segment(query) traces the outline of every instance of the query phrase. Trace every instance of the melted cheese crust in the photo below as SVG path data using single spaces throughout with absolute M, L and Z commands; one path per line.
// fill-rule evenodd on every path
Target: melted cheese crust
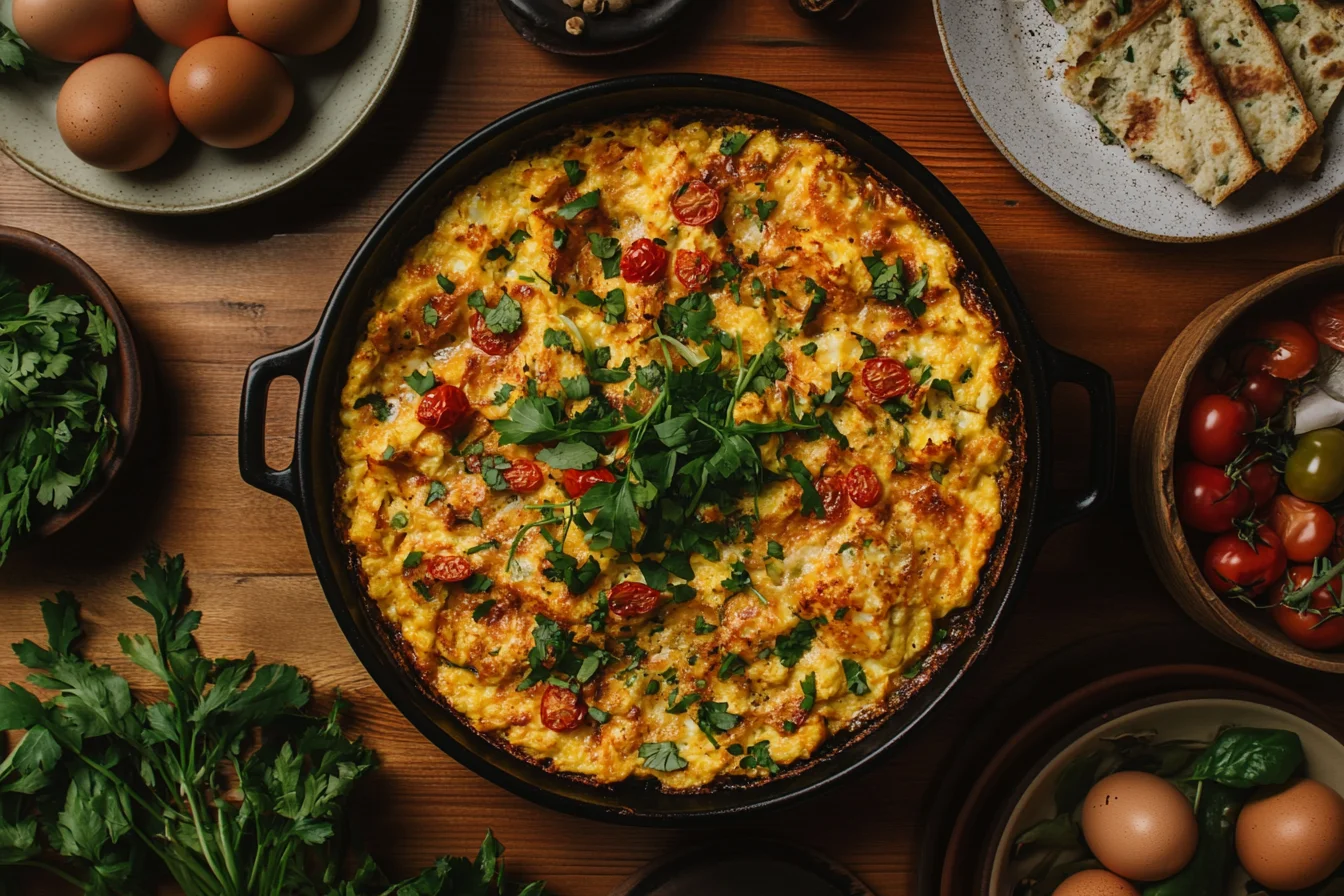
M 1012 358 L 994 317 L 950 245 L 900 191 L 815 136 L 741 125 L 724 127 L 654 118 L 588 127 L 547 151 L 515 161 L 457 195 L 376 300 L 342 394 L 338 511 L 372 600 L 409 651 L 428 685 L 475 728 L 557 771 L 609 782 L 655 775 L 668 790 L 703 787 L 725 776 L 765 776 L 765 767 L 742 768 L 742 750 L 767 740 L 769 755 L 781 768 L 809 757 L 830 737 L 883 714 L 936 639 L 941 618 L 972 603 L 1011 503 L 1013 442 L 995 410 L 1011 390 Z M 488 421 L 502 419 L 533 378 L 541 392 L 561 396 L 560 379 L 584 372 L 582 356 L 544 343 L 544 333 L 568 315 L 592 344 L 611 347 L 613 369 L 630 357 L 633 369 L 663 356 L 652 336 L 660 310 L 688 292 L 670 271 L 679 249 L 699 249 L 717 264 L 734 256 L 742 268 L 738 304 L 728 287 L 712 291 L 720 330 L 740 334 L 747 355 L 778 338 L 789 376 L 738 405 L 738 421 L 780 419 L 792 390 L 802 402 L 831 388 L 833 372 L 855 377 L 833 418 L 851 445 L 789 437 L 787 450 L 813 472 L 843 473 L 862 462 L 876 471 L 883 488 L 879 503 L 818 519 L 801 514 L 801 488 L 788 477 L 764 487 L 751 538 L 722 546 L 719 562 L 693 555 L 695 598 L 628 622 L 611 615 L 601 633 L 588 624 L 600 597 L 621 580 L 643 581 L 634 558 L 602 550 L 598 581 L 578 598 L 542 576 L 547 543 L 535 528 L 521 538 L 513 570 L 505 568 L 510 541 L 539 514 L 525 505 L 568 500 L 555 470 L 540 490 L 525 495 L 493 490 L 454 453 L 454 438 L 422 427 L 406 377 L 424 369 L 466 391 L 476 413 L 456 444 L 483 441 L 485 454 L 530 459 L 540 446 L 501 446 Z M 587 703 L 610 716 L 561 734 L 543 726 L 538 708 L 544 684 L 520 692 L 537 613 L 618 656 L 582 690 Z M 616 235 L 625 248 L 641 236 L 667 241 L 669 276 L 650 286 L 606 278 L 585 234 Z M 492 306 L 504 289 L 522 305 L 524 322 L 516 349 L 496 358 L 472 344 L 466 296 L 481 288 Z M 912 414 L 899 422 L 865 394 L 861 335 L 882 355 L 906 361 L 916 382 Z M 877 300 L 863 257 L 875 254 L 929 276 L 922 316 Z M 698 176 L 724 196 L 723 232 L 679 224 L 668 203 L 681 185 Z M 402 568 L 413 552 L 463 555 L 495 584 L 486 593 L 467 593 L 461 584 L 421 583 L 423 567 Z M 727 705 L 742 721 L 712 742 L 696 726 L 696 710 L 669 712 L 671 689 Z M 825 616 L 814 641 L 798 663 L 787 668 L 770 648 L 800 620 Z M 613 324 L 572 297 L 581 289 L 605 292 L 619 285 L 628 299 L 624 322 Z M 675 742 L 687 768 L 664 773 L 644 767 L 641 744 Z M 616 406 L 648 407 L 652 393 L 630 381 L 600 387 Z M 556 213 L 564 201 L 600 189 L 600 208 L 568 222 Z M 724 589 L 733 561 L 743 562 L 759 595 Z M 847 686 L 843 659 L 861 664 L 869 690 L 860 696 Z M 806 321 L 808 277 L 829 295 L 813 321 Z M 717 671 L 730 651 L 746 662 L 744 673 L 722 679 Z M 752 135 L 740 153 L 725 156 L 720 143 L 730 132 Z M 582 563 L 591 555 L 576 526 L 564 547 Z M 371 393 L 385 396 L 387 421 L 357 401 Z M 576 190 L 569 184 L 563 162 L 576 159 L 587 174 Z M 805 712 L 802 684 L 815 674 L 815 704 Z M 767 467 L 783 470 L 777 450 L 762 451 Z M 762 223 L 756 200 L 779 203 Z M 567 284 L 567 295 L 552 294 L 545 281 Z M 783 560 L 767 556 L 771 540 L 782 546 Z M 718 627 L 697 635 L 697 616 Z M 515 257 L 485 257 L 497 245 Z M 628 656 L 633 643 L 644 652 L 638 664 Z M 567 232 L 564 248 L 555 247 L 555 230 Z M 457 287 L 445 295 L 438 274 Z

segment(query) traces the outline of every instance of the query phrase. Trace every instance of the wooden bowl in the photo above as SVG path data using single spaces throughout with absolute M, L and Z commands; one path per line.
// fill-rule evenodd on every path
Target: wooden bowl
M 1162 582 L 1184 610 L 1207 630 L 1232 644 L 1308 668 L 1344 674 L 1344 652 L 1316 652 L 1297 645 L 1280 632 L 1267 612 L 1223 600 L 1208 586 L 1177 517 L 1173 477 L 1178 427 L 1189 384 L 1198 365 L 1234 323 L 1259 306 L 1278 307 L 1306 300 L 1330 290 L 1344 290 L 1344 257 L 1336 256 L 1299 266 L 1250 286 L 1208 307 L 1180 333 L 1158 364 L 1142 396 L 1134 424 L 1131 451 L 1131 491 L 1138 527 L 1148 554 Z
M 103 310 L 116 329 L 119 344 L 109 362 L 109 382 L 105 398 L 118 423 L 118 436 L 103 457 L 99 476 L 59 511 L 41 512 L 41 507 L 33 515 L 33 530 L 17 539 L 50 536 L 83 514 L 107 489 L 123 466 L 132 449 L 140 419 L 143 399 L 143 379 L 141 363 L 129 324 L 114 294 L 100 276 L 86 263 L 63 246 L 43 236 L 22 229 L 0 226 L 0 258 L 26 288 L 53 282 L 57 293 L 86 296 Z

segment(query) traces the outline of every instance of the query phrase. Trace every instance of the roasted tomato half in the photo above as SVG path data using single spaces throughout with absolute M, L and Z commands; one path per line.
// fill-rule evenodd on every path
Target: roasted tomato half
M 657 607 L 662 597 L 662 593 L 646 584 L 629 581 L 624 581 L 612 587 L 608 596 L 608 605 L 611 613 L 621 618 L 630 618 L 650 613 Z
M 846 492 L 846 478 L 837 474 L 824 476 L 816 479 L 814 484 L 822 502 L 826 518 L 831 518 L 843 512 L 849 502 Z
M 697 250 L 678 250 L 674 267 L 678 279 L 686 289 L 693 291 L 701 290 L 708 282 L 710 278 L 712 267 L 709 257 L 704 253 Z
M 495 333 L 489 329 L 482 314 L 477 312 L 472 315 L 470 322 L 470 334 L 473 343 L 484 352 L 493 356 L 502 356 L 508 354 L 514 350 L 522 337 L 522 328 L 512 333 Z
M 874 401 L 882 402 L 903 396 L 912 390 L 913 384 L 907 368 L 903 362 L 890 358 L 872 358 L 865 362 L 861 375 L 862 380 L 869 395 Z
M 600 468 L 591 470 L 565 470 L 562 477 L 562 484 L 565 491 L 571 498 L 580 498 L 594 486 L 599 483 L 615 483 L 615 476 L 609 469 Z
M 620 266 L 622 277 L 630 283 L 654 283 L 664 278 L 668 257 L 666 249 L 646 237 L 634 241 L 621 257 Z
M 522 493 L 534 491 L 542 485 L 545 479 L 544 471 L 538 463 L 525 459 L 511 461 L 508 469 L 503 471 L 502 475 L 512 491 Z
M 417 409 L 417 420 L 431 430 L 446 431 L 453 429 L 469 415 L 472 409 L 465 392 L 457 386 L 445 383 L 432 388 L 421 397 Z
M 846 491 L 850 499 L 858 506 L 862 508 L 868 508 L 877 504 L 881 496 L 881 484 L 875 472 L 869 467 L 865 465 L 857 465 L 847 474 L 845 482 Z
M 717 219 L 722 209 L 722 200 L 719 192 L 700 179 L 695 179 L 683 185 L 673 196 L 671 203 L 674 214 L 681 223 L 693 226 L 708 226 Z
M 474 571 L 470 562 L 464 557 L 456 555 L 441 555 L 427 558 L 424 563 L 425 572 L 427 576 L 440 582 L 453 583 L 463 581 L 470 577 Z
M 568 689 L 548 683 L 541 699 L 540 709 L 541 719 L 546 727 L 557 732 L 566 732 L 576 728 L 587 718 L 587 706 L 579 695 Z

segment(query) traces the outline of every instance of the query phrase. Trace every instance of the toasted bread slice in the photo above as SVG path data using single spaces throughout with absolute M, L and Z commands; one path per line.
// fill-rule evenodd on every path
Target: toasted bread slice
M 1290 0 L 1280 3 L 1275 0 L 1266 0 L 1262 5 L 1265 17 L 1300 88 L 1308 109 L 1318 125 L 1318 132 L 1304 147 L 1287 170 L 1294 174 L 1312 174 L 1322 159 L 1324 125 L 1344 85 L 1344 7 L 1315 0 Z
M 1226 98 L 1233 108 L 1251 149 L 1267 169 L 1274 172 L 1283 170 L 1317 129 L 1317 122 L 1310 113 L 1292 71 L 1284 59 L 1277 42 L 1254 0 L 1184 0 L 1183 9 L 1196 23 L 1203 46 L 1213 64 Z
M 1134 16 L 1143 17 L 1154 8 L 1165 6 L 1168 0 L 1045 0 L 1047 9 L 1055 20 L 1067 29 L 1067 39 L 1059 59 L 1072 66 L 1086 52 L 1096 49 L 1109 36 L 1127 25 Z
M 1178 0 L 1172 0 L 1133 18 L 1094 50 L 1087 53 L 1065 74 L 1064 93 L 1088 110 L 1126 146 L 1133 157 L 1149 161 L 1176 174 L 1202 198 L 1216 206 L 1251 180 L 1261 167 L 1251 151 L 1231 106 L 1226 101 L 1192 19 L 1186 16 Z

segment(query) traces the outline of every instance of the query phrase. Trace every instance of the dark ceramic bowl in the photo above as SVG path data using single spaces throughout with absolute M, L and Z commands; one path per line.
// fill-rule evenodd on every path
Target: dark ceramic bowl
M 130 326 L 116 297 L 102 278 L 85 262 L 65 247 L 41 235 L 22 229 L 0 226 L 0 261 L 26 288 L 53 282 L 55 293 L 85 296 L 104 311 L 116 329 L 118 340 L 117 348 L 109 361 L 110 375 L 106 399 L 116 418 L 119 430 L 117 439 L 104 455 L 98 477 L 63 509 L 34 515 L 32 531 L 26 537 L 47 537 L 57 532 L 82 515 L 104 494 L 124 465 L 132 449 L 140 420 L 143 398 L 143 379 L 140 359 Z
M 552 53 L 573 56 L 597 56 L 617 54 L 645 46 L 661 37 L 673 22 L 693 4 L 695 0 L 647 0 L 624 14 L 583 15 L 581 9 L 571 8 L 561 0 L 499 0 L 500 9 L 511 24 L 527 40 Z M 584 19 L 585 29 L 581 35 L 567 33 L 565 22 L 576 15 Z

